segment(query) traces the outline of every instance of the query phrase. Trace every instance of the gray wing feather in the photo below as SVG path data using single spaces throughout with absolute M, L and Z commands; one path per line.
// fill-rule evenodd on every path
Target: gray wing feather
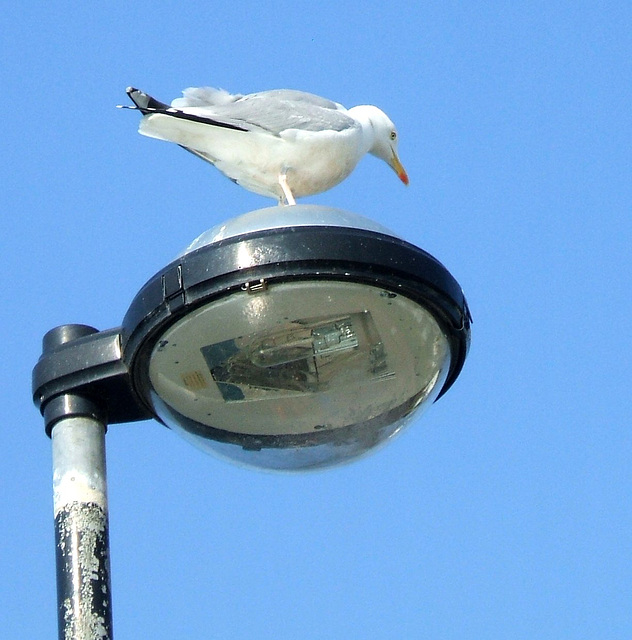
M 185 89 L 184 97 L 173 101 L 171 106 L 181 109 L 188 107 L 197 107 L 207 111 L 210 118 L 244 129 L 263 129 L 275 135 L 279 135 L 287 129 L 295 129 L 307 131 L 319 131 L 324 130 L 343 131 L 356 126 L 355 120 L 346 114 L 342 106 L 334 102 L 309 93 L 293 90 L 275 90 L 245 95 L 232 95 L 225 91 L 206 87 Z

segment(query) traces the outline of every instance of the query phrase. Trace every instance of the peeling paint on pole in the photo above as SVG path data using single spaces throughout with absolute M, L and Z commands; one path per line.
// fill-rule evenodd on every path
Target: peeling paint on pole
M 60 640 L 88 639 L 93 640 L 107 640 L 111 638 L 111 608 L 109 588 L 109 549 L 107 515 L 99 505 L 92 503 L 74 503 L 60 510 L 55 518 L 57 553 L 56 557 Z

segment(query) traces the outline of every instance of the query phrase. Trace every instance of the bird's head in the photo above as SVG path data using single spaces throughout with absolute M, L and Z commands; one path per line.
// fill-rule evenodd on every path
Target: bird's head
M 362 105 L 349 110 L 350 114 L 362 123 L 364 129 L 372 131 L 372 140 L 368 152 L 385 161 L 395 172 L 405 185 L 409 185 L 409 178 L 398 156 L 398 133 L 394 124 L 383 111 L 373 105 Z

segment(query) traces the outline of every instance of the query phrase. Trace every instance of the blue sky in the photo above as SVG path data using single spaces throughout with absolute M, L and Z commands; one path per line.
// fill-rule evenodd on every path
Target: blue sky
M 213 169 L 177 147 L 138 136 L 136 114 L 115 109 L 131 83 L 168 102 L 188 86 L 211 85 L 242 93 L 274 88 L 305 89 L 350 106 L 367 103 L 381 106 L 399 127 L 400 153 L 412 183 L 405 189 L 384 164 L 369 156 L 342 185 L 306 201 L 336 206 L 372 218 L 441 259 L 464 288 L 474 317 L 471 351 L 461 376 L 450 392 L 387 448 L 350 466 L 308 475 L 273 475 L 242 469 L 204 455 L 155 422 L 111 426 L 107 435 L 115 638 L 317 639 L 326 638 L 628 639 L 632 633 L 630 333 L 631 153 L 632 6 L 627 2 L 436 2 L 420 3 L 152 2 L 32 3 L 5 9 L 0 44 L 3 100 L 1 170 L 3 330 L 0 484 L 0 638 L 53 638 L 56 620 L 50 445 L 30 396 L 30 376 L 44 332 L 60 323 L 81 322 L 105 329 L 118 326 L 137 289 L 201 232 L 225 219 L 272 203 L 235 186 Z

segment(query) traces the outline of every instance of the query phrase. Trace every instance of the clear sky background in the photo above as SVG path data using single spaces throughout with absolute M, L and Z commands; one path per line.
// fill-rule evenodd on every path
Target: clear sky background
M 331 205 L 370 217 L 438 257 L 463 286 L 474 316 L 472 348 L 461 376 L 449 393 L 387 448 L 350 466 L 306 475 L 274 475 L 243 469 L 206 456 L 154 421 L 110 427 L 107 437 L 110 505 L 114 634 L 116 638 L 319 639 L 627 639 L 632 637 L 631 376 L 631 159 L 632 5 L 628 2 L 331 2 L 20 2 L 3 10 L 0 74 L 3 96 L 1 174 L 2 330 L 0 444 L 0 638 L 56 638 L 56 611 L 50 445 L 30 396 L 30 376 L 44 332 L 60 323 L 81 322 L 104 329 L 118 326 L 138 288 L 199 234 L 224 219 L 273 203 L 232 184 L 211 167 L 170 144 L 140 137 L 137 114 L 116 109 L 130 83 L 168 102 L 188 86 L 211 85 L 242 93 L 275 88 L 301 88 L 344 104 L 379 104 L 399 126 L 401 155 L 412 182 L 406 189 L 383 163 L 369 156 L 340 187 L 303 201 Z

